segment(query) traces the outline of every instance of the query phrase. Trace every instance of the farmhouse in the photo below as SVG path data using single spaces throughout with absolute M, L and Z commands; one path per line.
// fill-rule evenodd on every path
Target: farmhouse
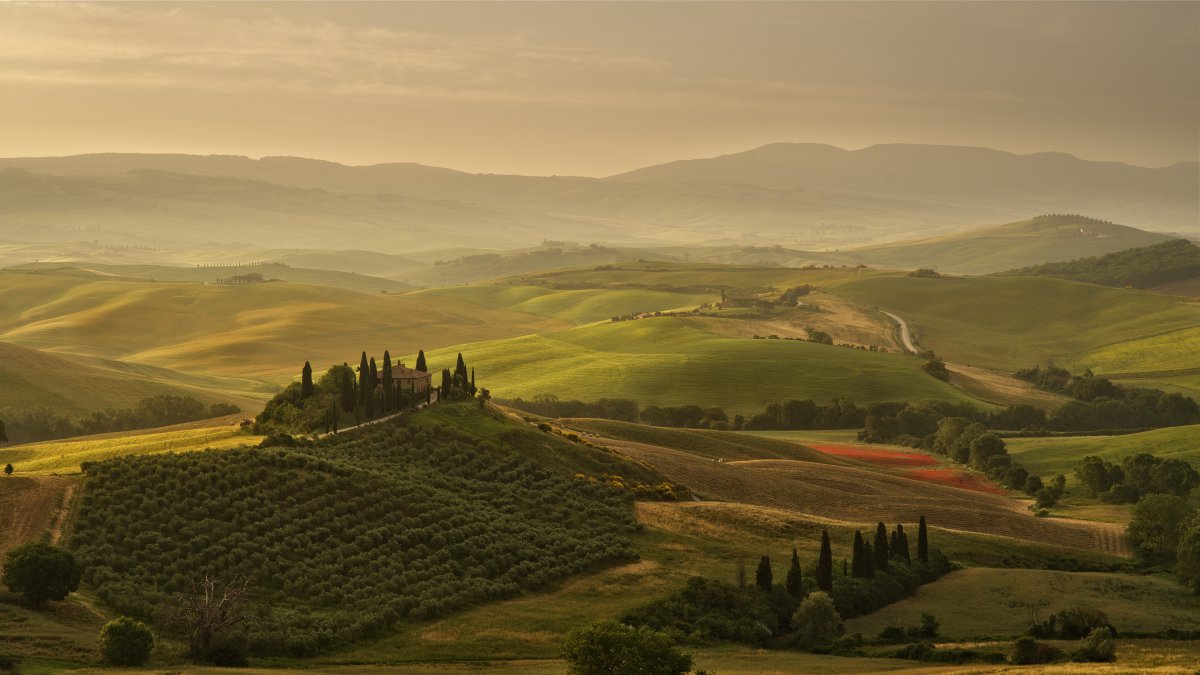
M 431 375 L 427 372 L 405 367 L 401 362 L 391 368 L 392 378 L 396 391 L 405 392 L 425 393 L 431 387 Z M 383 373 L 381 369 L 378 375 L 381 385 L 382 383 Z

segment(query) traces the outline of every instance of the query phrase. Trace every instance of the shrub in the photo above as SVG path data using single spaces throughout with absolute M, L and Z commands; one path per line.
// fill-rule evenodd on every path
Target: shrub
M 47 600 L 63 600 L 70 593 L 78 589 L 82 572 L 71 552 L 43 543 L 29 543 L 9 551 L 5 559 L 3 580 L 10 590 L 21 593 L 35 606 L 39 606 Z
M 112 665 L 123 666 L 142 666 L 147 662 L 155 643 L 155 639 L 150 629 L 144 623 L 128 617 L 121 617 L 110 621 L 103 626 L 99 634 L 99 650 L 104 661 Z
M 574 631 L 567 636 L 562 652 L 569 665 L 568 672 L 577 675 L 679 675 L 691 671 L 692 657 L 677 649 L 666 634 L 643 627 L 635 628 L 610 620 L 602 620 L 584 628 Z
M 1016 665 L 1028 665 L 1049 663 L 1061 656 L 1061 651 L 1054 646 L 1039 642 L 1031 637 L 1026 636 L 1018 639 L 1015 644 L 1011 662 Z
M 1094 628 L 1084 640 L 1084 645 L 1073 655 L 1072 660 L 1082 662 L 1113 662 L 1116 658 L 1116 647 L 1112 631 L 1108 628 Z
M 830 644 L 844 631 L 844 626 L 831 598 L 825 592 L 817 591 L 809 595 L 800 605 L 792 619 L 792 624 L 797 632 L 797 642 L 801 647 L 809 649 Z

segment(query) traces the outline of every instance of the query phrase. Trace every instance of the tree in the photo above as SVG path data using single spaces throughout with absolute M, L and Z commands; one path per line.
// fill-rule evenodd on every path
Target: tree
M 479 401 L 480 408 L 485 408 L 488 402 L 491 398 L 490 391 L 486 388 L 480 388 L 478 397 Z
M 392 365 L 389 351 L 385 350 L 382 375 L 383 388 L 382 393 L 382 411 L 386 414 L 393 412 L 398 406 L 395 400 L 396 396 L 392 374 Z
M 852 576 L 856 578 L 863 578 L 867 576 L 866 569 L 866 556 L 864 548 L 864 542 L 860 531 L 856 531 L 854 536 L 851 561 L 850 568 Z
M 422 372 L 428 372 L 425 355 L 423 350 L 419 350 L 416 362 L 415 369 Z
M 773 583 L 773 575 L 769 556 L 765 555 L 761 557 L 760 562 L 756 571 L 756 585 L 761 589 L 768 592 L 772 589 Z
M 1189 588 L 1195 594 L 1200 595 L 1200 523 L 1189 528 L 1182 536 L 1176 552 L 1176 573 L 1180 578 L 1183 584 Z
M 907 563 L 911 562 L 910 551 L 908 540 L 902 524 L 898 524 L 896 529 L 897 537 L 897 559 L 902 560 Z
M 373 383 L 368 384 L 369 371 L 369 367 L 365 350 L 362 354 L 359 367 L 359 376 L 358 407 L 365 412 L 371 395 L 372 387 Z
M 1005 443 L 999 436 L 991 432 L 987 432 L 973 439 L 970 443 L 968 456 L 970 465 L 979 470 L 985 470 L 991 457 L 1007 454 Z
M 3 581 L 11 591 L 23 594 L 36 608 L 48 600 L 60 601 L 79 588 L 81 570 L 70 551 L 39 542 L 26 544 L 10 550 L 5 558 Z
M 888 570 L 889 566 L 889 542 L 887 528 L 883 522 L 879 522 L 876 529 L 873 552 L 874 552 L 874 565 L 877 570 L 882 571 Z
M 1184 532 L 1195 516 L 1195 510 L 1185 498 L 1166 494 L 1149 494 L 1132 507 L 1132 517 L 1126 529 L 1138 555 L 1146 560 L 1168 562 L 1173 560 Z
M 365 413 L 368 419 L 374 418 L 376 410 L 376 399 L 375 390 L 379 381 L 376 363 L 372 356 L 369 361 L 368 372 L 369 390 L 366 399 L 366 406 Z
M 1093 497 L 1105 492 L 1124 480 L 1124 474 L 1121 468 L 1096 456 L 1086 456 L 1074 467 L 1074 472 L 1077 478 L 1085 487 Z
M 1084 645 L 1073 655 L 1072 660 L 1079 662 L 1111 662 L 1116 660 L 1116 647 L 1112 630 L 1107 627 L 1098 627 L 1093 629 L 1084 640 Z
M 6 475 L 10 475 L 14 472 L 14 468 L 12 464 L 11 463 L 7 463 L 4 468 L 4 472 Z
M 680 651 L 666 634 L 644 627 L 634 628 L 613 620 L 602 620 L 571 632 L 564 642 L 562 653 L 568 664 L 568 672 L 574 675 L 681 675 L 690 671 L 692 666 L 692 657 Z
M 458 353 L 456 365 L 453 375 L 453 384 L 454 388 L 458 389 L 465 393 L 469 390 L 469 374 L 465 362 L 461 353 Z
M 876 569 L 875 568 L 874 552 L 870 542 L 864 540 L 863 545 L 863 570 L 866 578 L 874 578 Z
M 452 396 L 453 384 L 452 377 L 449 369 L 443 369 L 442 374 L 442 382 L 439 391 L 439 400 L 451 400 Z
M 828 592 L 832 590 L 833 582 L 833 562 L 832 558 L 830 538 L 827 530 L 823 530 L 820 551 L 816 571 L 816 580 L 817 586 L 820 590 Z
M 928 563 L 928 536 L 926 519 L 923 514 L 919 519 L 918 532 L 917 557 L 920 562 Z
M 797 549 L 793 548 L 791 563 L 787 574 L 785 587 L 789 595 L 798 600 L 803 597 L 803 585 L 802 572 L 798 555 Z
M 306 361 L 302 370 L 301 393 L 301 398 L 307 398 L 313 395 L 314 389 L 312 374 L 312 369 L 310 362 Z
M 343 412 L 349 413 L 354 411 L 356 404 L 356 400 L 355 381 L 353 371 L 347 364 L 343 364 L 341 374 L 340 382 L 341 408 Z
M 224 583 L 205 574 L 192 580 L 190 590 L 175 596 L 176 609 L 172 617 L 172 622 L 182 624 L 187 632 L 189 640 L 189 653 L 194 658 L 205 658 L 216 640 L 232 627 L 251 620 L 253 616 L 243 611 L 244 601 L 249 589 L 250 581 L 248 577 L 234 577 L 231 581 Z
M 142 666 L 147 662 L 155 643 L 154 635 L 145 624 L 129 617 L 120 617 L 105 623 L 99 634 L 99 650 L 104 661 L 112 665 L 121 666 Z
M 797 630 L 797 640 L 800 646 L 807 649 L 828 645 L 841 635 L 844 629 L 842 620 L 835 607 L 833 601 L 828 594 L 822 591 L 818 591 L 811 594 L 802 602 L 792 618 L 792 626 Z

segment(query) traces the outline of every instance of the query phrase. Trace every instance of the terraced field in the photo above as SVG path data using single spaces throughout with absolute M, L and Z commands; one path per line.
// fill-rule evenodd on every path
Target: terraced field
M 914 522 L 923 514 L 944 528 L 1125 555 L 1131 554 L 1120 525 L 1034 518 L 1025 508 L 1025 502 L 999 496 L 898 477 L 862 469 L 788 460 L 755 460 L 719 463 L 687 452 L 639 443 L 606 439 L 604 443 L 626 455 L 648 463 L 704 498 L 790 510 L 809 515 L 850 523 L 869 524 L 881 519 L 890 522 Z

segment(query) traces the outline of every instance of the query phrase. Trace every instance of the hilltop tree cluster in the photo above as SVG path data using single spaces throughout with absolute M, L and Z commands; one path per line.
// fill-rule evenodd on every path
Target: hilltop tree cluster
M 1074 376 L 1064 368 L 1035 366 L 1015 373 L 1017 378 L 1030 382 L 1039 388 L 1076 399 L 1067 403 L 1046 419 L 1043 428 L 1062 431 L 1089 431 L 1115 429 L 1144 429 L 1186 425 L 1200 423 L 1200 407 L 1195 400 L 1178 393 L 1168 393 L 1155 389 L 1122 387 L 1105 378 L 1095 376 L 1090 370 L 1079 376 Z

